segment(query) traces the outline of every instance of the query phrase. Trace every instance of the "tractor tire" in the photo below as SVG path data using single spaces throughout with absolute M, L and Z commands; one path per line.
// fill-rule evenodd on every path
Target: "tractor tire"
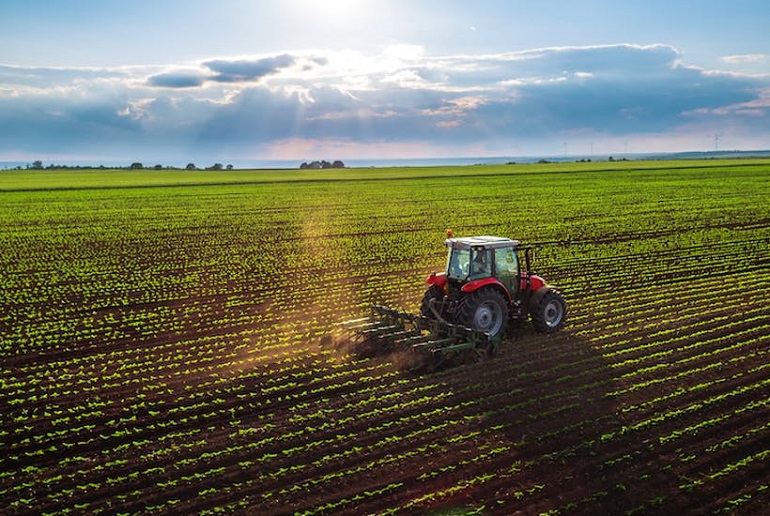
M 536 292 L 533 296 L 530 302 L 530 306 L 531 320 L 534 327 L 539 333 L 553 333 L 562 329 L 567 315 L 567 307 L 566 302 L 561 294 L 556 290 L 547 287 L 543 287 L 541 292 Z
M 437 316 L 430 307 L 432 299 L 434 308 L 440 313 L 442 308 L 441 304 L 443 303 L 444 293 L 440 286 L 435 285 L 431 285 L 424 294 L 421 304 L 420 314 L 424 317 L 431 320 L 437 320 Z
M 504 337 L 509 321 L 509 311 L 507 302 L 502 293 L 495 288 L 487 287 L 478 290 L 468 295 L 463 305 L 459 318 L 459 322 L 467 327 L 482 331 L 487 332 L 493 337 Z

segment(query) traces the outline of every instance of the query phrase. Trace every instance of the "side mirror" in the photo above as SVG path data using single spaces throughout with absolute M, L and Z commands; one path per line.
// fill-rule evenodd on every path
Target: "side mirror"
M 525 254 L 526 268 L 528 275 L 532 275 L 532 264 L 534 263 L 535 253 L 534 249 L 528 246 L 525 250 Z

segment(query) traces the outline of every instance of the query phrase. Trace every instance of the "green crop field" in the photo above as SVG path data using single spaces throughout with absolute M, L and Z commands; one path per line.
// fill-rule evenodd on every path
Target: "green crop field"
M 5 171 L 0 179 L 0 514 L 304 514 L 514 514 L 761 513 L 770 501 L 770 161 L 643 162 L 299 171 Z M 417 310 L 428 273 L 444 267 L 446 228 L 461 236 L 487 233 L 537 245 L 536 271 L 560 289 L 570 306 L 565 330 L 549 337 L 525 328 L 513 331 L 494 359 L 479 363 L 459 363 L 426 375 L 395 356 L 365 358 L 337 334 L 339 321 L 364 315 L 372 302 Z

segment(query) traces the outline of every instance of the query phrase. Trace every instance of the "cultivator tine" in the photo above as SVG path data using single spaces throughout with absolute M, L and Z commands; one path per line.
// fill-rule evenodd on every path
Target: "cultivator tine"
M 399 340 L 398 343 L 407 346 L 418 346 L 433 340 L 435 336 L 431 334 L 427 334 L 420 332 L 413 335 L 415 336 L 408 336 Z
M 338 325 L 348 331 L 355 332 L 361 332 L 366 330 L 371 329 L 377 328 L 383 326 L 383 321 L 374 321 L 368 317 L 367 318 L 357 319 L 345 321 Z
M 398 325 L 385 325 L 383 326 L 377 326 L 362 330 L 360 333 L 367 336 L 385 336 L 389 334 L 399 332 L 403 330 L 403 327 Z
M 339 325 L 344 325 L 355 326 L 359 324 L 363 324 L 370 323 L 371 319 L 368 317 L 365 317 L 361 318 L 344 321 Z
M 434 340 L 430 340 L 426 342 L 415 344 L 412 346 L 414 350 L 421 351 L 425 351 L 434 352 L 438 350 L 442 351 L 452 344 L 456 342 L 454 338 L 446 338 L 444 339 Z
M 418 330 L 410 329 L 399 331 L 382 335 L 383 338 L 386 338 L 396 344 L 403 344 L 409 339 L 417 338 L 421 336 Z

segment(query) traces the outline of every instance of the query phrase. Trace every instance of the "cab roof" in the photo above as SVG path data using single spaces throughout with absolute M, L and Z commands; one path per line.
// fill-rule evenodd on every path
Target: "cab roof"
M 520 243 L 517 241 L 502 237 L 488 236 L 474 236 L 472 237 L 464 237 L 450 238 L 446 239 L 446 246 L 455 249 L 468 249 L 475 248 L 492 249 L 504 247 L 517 247 Z

